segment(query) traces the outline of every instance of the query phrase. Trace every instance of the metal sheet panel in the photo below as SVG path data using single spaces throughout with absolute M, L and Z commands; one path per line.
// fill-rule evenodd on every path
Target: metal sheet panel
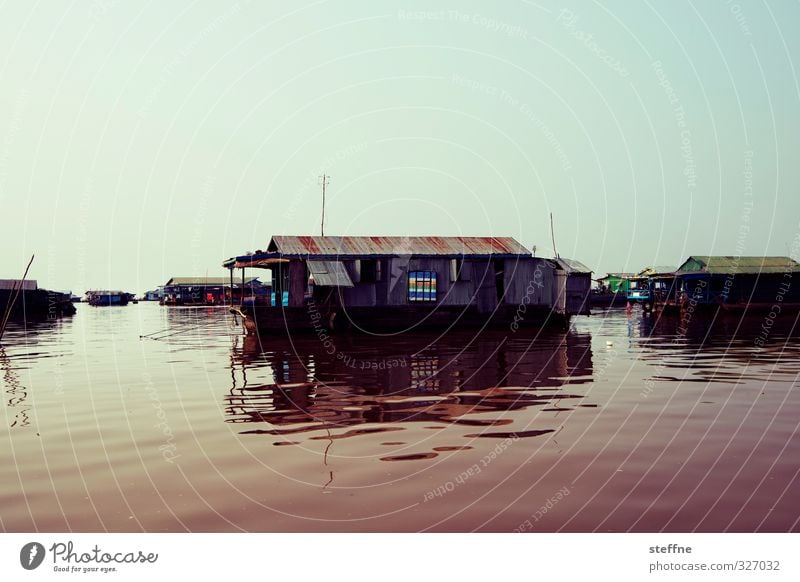
M 651 277 L 657 274 L 661 275 L 666 274 L 673 274 L 676 270 L 676 266 L 668 266 L 662 265 L 660 266 L 651 266 L 644 269 L 640 271 L 632 277 L 644 278 L 645 277 Z
M 618 279 L 627 279 L 636 276 L 636 273 L 616 272 L 613 273 L 608 273 L 603 277 L 598 278 L 597 281 L 603 281 L 611 278 Z
M 713 274 L 758 274 L 796 272 L 800 272 L 800 264 L 788 257 L 776 256 L 761 257 L 757 256 L 692 256 L 678 268 L 678 273 L 699 272 L 697 271 Z
M 353 287 L 353 283 L 343 263 L 339 261 L 329 261 L 309 260 L 307 263 L 309 270 L 314 279 L 314 284 L 318 286 L 347 287 Z
M 311 256 L 315 255 L 336 256 L 400 256 L 405 255 L 428 256 L 498 255 L 511 256 L 530 256 L 531 252 L 511 237 L 439 237 L 435 236 L 411 237 L 325 236 L 275 236 L 270 243 L 269 251 L 289 255 Z
M 230 285 L 230 277 L 172 277 L 164 286 L 211 286 Z M 251 284 L 257 281 L 258 277 L 247 277 L 245 280 L 245 284 Z M 234 280 L 234 283 L 241 283 L 241 277 Z
M 12 279 L 0 279 L 0 290 L 10 290 L 16 287 L 20 287 L 20 280 Z M 22 290 L 36 290 L 38 287 L 36 280 L 31 280 L 27 279 L 22 282 L 21 287 Z
M 580 262 L 576 260 L 563 258 L 556 258 L 555 261 L 561 269 L 569 273 L 585 273 L 589 274 L 593 272 L 587 266 Z

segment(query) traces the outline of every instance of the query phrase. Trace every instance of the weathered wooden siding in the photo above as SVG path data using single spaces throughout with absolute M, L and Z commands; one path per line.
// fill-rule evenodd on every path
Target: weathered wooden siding
M 355 283 L 353 288 L 342 288 L 341 291 L 343 299 L 345 305 L 352 306 L 374 306 L 377 304 L 376 295 L 376 283 Z
M 289 306 L 296 307 L 300 307 L 304 305 L 304 298 L 308 277 L 305 262 L 298 260 L 291 260 L 289 264 L 288 275 Z
M 381 277 L 379 281 L 374 284 L 375 290 L 375 306 L 383 306 L 387 305 L 389 288 L 389 271 L 390 273 L 389 261 L 385 259 L 379 260 Z
M 587 273 L 572 273 L 568 275 L 566 285 L 566 307 L 567 313 L 571 315 L 582 314 L 589 314 L 589 296 L 591 285 L 591 274 Z
M 553 306 L 558 297 L 555 279 L 555 269 L 548 260 L 536 258 L 512 259 L 465 259 L 461 268 L 463 276 L 452 282 L 451 258 L 421 257 L 398 257 L 381 260 L 381 279 L 374 283 L 360 282 L 359 272 L 352 261 L 344 261 L 354 283 L 353 288 L 339 288 L 344 305 L 355 307 L 384 306 L 408 306 L 408 273 L 412 271 L 434 271 L 437 275 L 437 304 L 448 306 L 463 306 L 474 305 L 480 313 L 489 313 L 497 308 L 499 299 L 506 305 L 519 305 L 523 302 L 527 305 L 546 307 Z M 290 305 L 296 305 L 294 293 L 302 299 L 304 288 L 293 285 L 290 291 Z M 498 298 L 497 277 L 501 269 L 503 297 Z M 290 278 L 293 283 L 297 274 L 292 269 Z
M 471 261 L 472 273 L 470 283 L 475 297 L 474 301 L 479 312 L 484 313 L 492 312 L 497 307 L 497 294 L 495 282 L 494 266 L 491 260 L 477 260 Z
M 566 314 L 566 294 L 567 274 L 565 271 L 558 269 L 554 269 L 553 272 L 554 278 L 552 288 L 552 309 L 557 313 L 562 314 Z
M 552 290 L 554 275 L 554 269 L 551 263 L 543 259 L 537 258 L 524 259 L 526 260 L 505 259 L 504 276 L 504 281 L 506 293 L 504 302 L 508 304 L 520 304 L 524 301 L 526 305 L 552 306 Z

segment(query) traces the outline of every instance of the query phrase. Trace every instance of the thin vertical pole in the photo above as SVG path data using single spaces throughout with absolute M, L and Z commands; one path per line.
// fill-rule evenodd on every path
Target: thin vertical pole
M 324 174 L 320 177 L 322 188 L 322 206 L 321 229 L 321 236 L 324 236 L 325 206 L 326 187 L 329 181 L 330 177 Z
M 18 296 L 23 287 L 30 267 L 34 259 L 35 255 L 32 256 L 26 268 L 21 281 L 20 281 L 18 286 L 15 284 L 12 289 L 11 293 L 9 295 L 9 301 L 3 319 L 0 323 L 0 338 L 1 340 L 12 310 Z
M 325 209 L 325 204 L 326 182 L 326 177 L 323 173 L 322 188 L 322 208 L 321 231 L 321 236 L 324 236 L 324 231 Z
M 553 251 L 555 255 L 555 258 L 559 258 L 559 256 L 557 252 L 556 247 L 554 235 L 553 219 L 553 215 L 551 211 L 550 216 L 551 235 L 553 247 Z

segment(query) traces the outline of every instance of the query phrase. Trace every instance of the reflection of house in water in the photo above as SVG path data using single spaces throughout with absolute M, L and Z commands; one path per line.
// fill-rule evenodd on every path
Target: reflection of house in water
M 437 357 L 417 356 L 410 356 L 409 362 L 410 372 L 410 388 L 419 391 L 438 391 L 440 384 L 438 377 L 438 370 L 439 360 Z
M 658 392 L 662 386 L 669 395 L 675 391 L 675 383 L 685 383 L 745 385 L 755 383 L 765 387 L 773 373 L 793 370 L 800 373 L 800 328 L 797 324 L 797 314 L 791 314 L 771 320 L 768 314 L 746 313 L 730 314 L 724 317 L 712 317 L 696 311 L 692 317 L 644 316 L 629 319 L 629 331 L 631 340 L 637 353 L 637 361 L 649 365 L 649 370 L 644 381 L 644 393 Z M 711 395 L 701 401 L 708 404 L 716 401 Z
M 290 434 L 370 423 L 423 422 L 485 426 L 510 423 L 510 419 L 487 421 L 480 418 L 469 419 L 470 414 L 517 410 L 579 399 L 583 396 L 564 389 L 565 385 L 588 383 L 592 373 L 591 336 L 568 331 L 526 336 L 486 333 L 473 337 L 467 334 L 451 334 L 442 339 L 435 336 L 404 336 L 394 340 L 385 338 L 381 341 L 349 336 L 335 345 L 335 350 L 327 349 L 314 337 L 283 341 L 271 340 L 268 351 L 261 351 L 256 336 L 240 338 L 241 345 L 233 347 L 233 386 L 226 398 L 228 423 L 266 423 L 245 432 L 263 432 L 271 434 Z

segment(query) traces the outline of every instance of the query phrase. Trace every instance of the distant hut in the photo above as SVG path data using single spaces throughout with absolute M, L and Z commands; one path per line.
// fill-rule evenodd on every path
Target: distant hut
M 588 267 L 576 260 L 561 258 L 556 258 L 553 262 L 557 270 L 564 273 L 565 277 L 565 312 L 578 315 L 590 315 L 590 297 L 592 280 L 591 276 L 593 272 Z
M 96 307 L 105 306 L 125 306 L 133 299 L 134 295 L 130 293 L 118 290 L 91 290 L 86 292 L 87 302 L 91 305 Z
M 0 279 L 0 323 L 7 312 L 10 319 L 24 318 L 41 319 L 52 318 L 74 314 L 76 310 L 70 299 L 71 294 L 43 289 L 39 288 L 36 280 Z
M 234 282 L 225 277 L 172 277 L 164 284 L 161 300 L 163 304 L 173 306 L 219 305 L 252 301 L 257 296 L 266 296 L 269 292 L 269 288 L 260 282 L 259 277 L 249 277 L 245 280 Z
M 609 273 L 607 275 L 596 280 L 602 289 L 610 293 L 623 293 L 627 295 L 628 289 L 628 283 L 631 277 L 635 277 L 635 273 L 617 272 Z
M 788 256 L 691 256 L 676 270 L 675 275 L 683 302 L 691 301 L 697 306 L 719 306 L 726 310 L 744 310 L 771 309 L 778 304 L 781 311 L 800 309 L 800 264 Z
M 145 292 L 143 296 L 143 301 L 161 301 L 164 296 L 164 289 L 162 285 L 156 289 Z
M 636 274 L 628 277 L 628 284 L 627 301 L 633 303 L 641 303 L 647 310 L 651 309 L 656 299 L 657 295 L 663 296 L 668 292 L 663 285 L 670 283 L 669 278 L 675 270 L 675 266 L 654 266 L 652 267 L 647 267 Z
M 627 300 L 627 296 L 630 278 L 635 275 L 632 273 L 609 273 L 603 277 L 596 279 L 597 284 L 597 288 L 593 290 L 590 299 L 591 305 L 600 306 L 607 306 L 624 305 Z

